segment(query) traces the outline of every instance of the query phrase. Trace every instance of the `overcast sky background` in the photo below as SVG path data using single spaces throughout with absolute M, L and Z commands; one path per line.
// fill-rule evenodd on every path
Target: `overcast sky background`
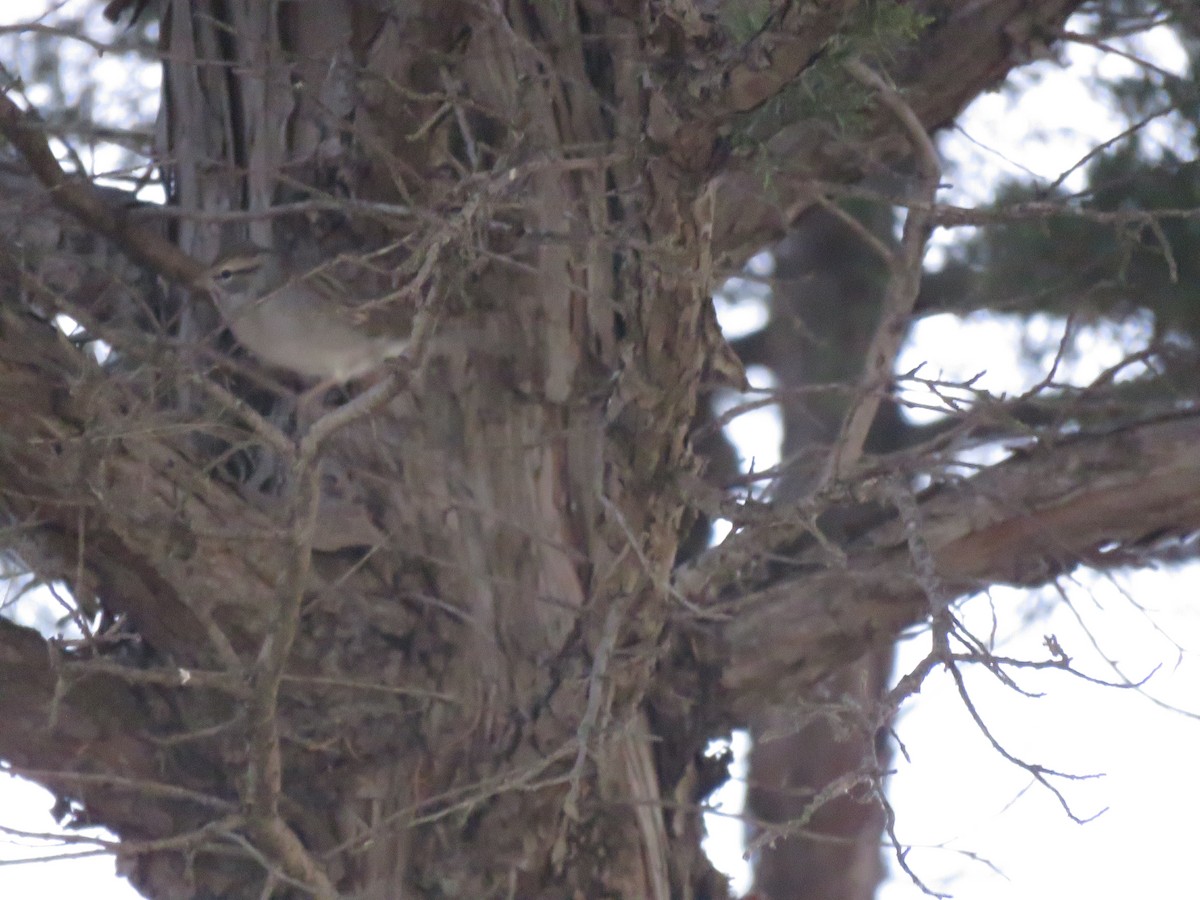
M 1086 826 L 1071 822 L 1054 797 L 996 754 L 963 709 L 949 678 L 936 672 L 902 712 L 896 727 L 912 761 L 898 755 L 890 792 L 909 863 L 931 887 L 971 900 L 1058 900 L 1062 898 L 1192 900 L 1199 895 L 1194 858 L 1200 834 L 1200 779 L 1196 764 L 1200 741 L 1200 668 L 1192 651 L 1200 642 L 1200 565 L 1108 576 L 1081 571 L 1056 588 L 1033 592 L 996 588 L 963 604 L 961 615 L 976 635 L 998 634 L 998 653 L 1044 659 L 1043 637 L 1052 633 L 1082 671 L 1113 681 L 1106 657 L 1134 680 L 1162 666 L 1142 693 L 1101 688 L 1056 672 L 1016 673 L 1023 688 L 1045 695 L 1035 699 L 1016 695 L 985 673 L 968 672 L 970 695 L 1004 747 L 1028 761 L 1080 775 L 1105 773 L 1105 778 L 1057 783 L 1078 817 L 1108 811 Z M 941 145 L 949 163 L 941 200 L 966 204 L 985 201 L 997 176 L 1023 166 L 1051 182 L 1095 145 L 1127 127 L 1090 89 L 1098 80 L 1131 69 L 1132 62 L 1076 44 L 1063 53 L 1063 65 L 1046 61 L 1015 77 L 1024 90 L 983 95 Z M 1038 382 L 1046 373 L 1020 364 L 1020 342 L 1041 342 L 1051 358 L 1064 324 L 1046 316 L 1024 331 L 1015 318 L 945 316 L 921 322 L 899 365 L 905 371 L 922 361 L 952 380 L 987 371 L 983 384 L 992 390 L 1015 392 Z M 12 861 L 64 849 L 37 850 L 33 841 L 1 836 L 0 897 L 71 896 L 83 889 L 92 900 L 123 900 L 139 896 L 115 875 L 112 856 L 16 866 Z M 50 795 L 34 785 L 0 775 L 0 826 L 34 832 L 54 832 Z M 82 70 L 125 92 L 137 90 L 149 108 L 157 102 L 157 68 L 138 68 L 112 54 L 99 58 L 83 44 L 62 42 Z M 717 799 L 727 816 L 709 816 L 710 852 L 745 890 L 748 868 L 740 857 L 740 824 L 735 819 L 744 791 L 736 778 Z M 1072 380 L 1085 381 L 1145 338 L 1148 322 L 1084 333 Z M 734 435 L 759 470 L 777 459 L 778 420 L 768 410 L 739 422 Z M 1165 30 L 1123 45 L 1169 71 L 1183 72 L 1183 52 Z M 44 0 L 8 0 L 0 5 L 0 27 L 30 20 L 48 5 Z M 913 900 L 925 896 L 901 872 L 880 890 L 879 900 Z M 898 675 L 911 667 L 928 650 L 928 635 L 918 632 L 901 646 Z M 86 10 L 100 41 L 112 34 L 94 0 L 70 0 L 63 12 Z M 26 76 L 16 37 L 0 38 L 0 63 Z M 1152 133 L 1166 145 L 1176 140 L 1169 119 L 1154 123 Z M 108 104 L 99 92 L 97 110 L 118 116 L 121 104 Z M 30 84 L 30 99 L 45 103 L 50 95 Z M 83 153 L 101 171 L 112 162 Z M 1186 713 L 1169 711 L 1155 701 L 1182 708 Z M 1078 172 L 1066 186 L 1082 187 Z M 744 734 L 734 742 L 744 755 Z

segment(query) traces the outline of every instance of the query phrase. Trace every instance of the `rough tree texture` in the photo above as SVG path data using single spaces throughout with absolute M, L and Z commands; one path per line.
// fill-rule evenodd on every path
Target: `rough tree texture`
M 10 548 L 40 579 L 60 581 L 114 625 L 96 647 L 63 649 L 0 621 L 0 755 L 121 837 L 121 867 L 148 897 L 203 897 L 725 897 L 727 889 L 699 852 L 700 753 L 710 738 L 825 688 L 907 626 L 982 583 L 1043 581 L 1079 561 L 1116 564 L 1111 547 L 1133 548 L 1200 525 L 1199 421 L 1167 419 L 1033 449 L 960 486 L 943 485 L 919 500 L 920 539 L 890 506 L 858 507 L 898 489 L 883 472 L 820 502 L 856 505 L 834 554 L 791 510 L 760 510 L 731 541 L 672 572 L 690 504 L 704 505 L 687 438 L 704 382 L 738 377 L 715 327 L 709 299 L 715 278 L 779 235 L 813 202 L 812 179 L 852 181 L 908 154 L 912 141 L 885 103 L 867 103 L 851 135 L 820 120 L 755 115 L 816 63 L 869 4 L 848 0 L 779 3 L 754 37 L 741 41 L 690 2 L 547 3 L 297 3 L 205 0 L 161 6 L 165 79 L 161 150 L 175 216 L 168 221 L 103 205 L 37 152 L 38 130 L 6 99 L 0 126 L 30 167 L 6 169 L 0 230 L 0 483 Z M 232 360 L 203 297 L 159 289 L 128 257 L 179 282 L 197 271 L 161 235 L 203 264 L 237 228 L 262 242 L 304 233 L 328 253 L 377 248 L 394 278 L 390 300 L 418 312 L 412 359 L 315 424 L 279 404 L 252 359 Z M 931 23 L 915 44 L 889 54 L 888 70 L 925 129 L 936 128 L 1044 46 L 1079 0 L 928 3 Z M 863 896 L 879 872 L 876 854 L 858 847 L 856 864 L 827 860 L 827 896 Z M 103 367 L 27 309 L 67 311 L 118 351 Z
M 785 390 L 819 389 L 805 402 L 783 405 L 782 457 L 793 462 L 774 487 L 772 501 L 783 504 L 799 502 L 812 490 L 825 454 L 835 441 L 852 397 L 838 386 L 854 382 L 880 315 L 888 275 L 882 262 L 850 227 L 822 208 L 809 209 L 776 247 L 771 326 L 736 347 L 747 364 L 769 365 Z M 824 703 L 766 705 L 749 722 L 754 742 L 749 763 L 747 805 L 753 838 L 771 836 L 758 822 L 777 827 L 804 816 L 814 797 L 831 784 L 865 768 L 879 770 L 886 767 L 886 743 L 871 723 L 846 721 L 849 708 L 869 709 L 880 697 L 891 674 L 893 653 L 888 643 L 835 673 L 822 685 Z M 768 842 L 758 850 L 753 872 L 755 889 L 767 897 L 791 896 L 870 900 L 883 873 L 878 841 L 884 826 L 884 809 L 869 792 L 861 790 L 833 798 L 813 815 L 804 832 Z M 899 408 L 891 403 L 878 415 L 868 449 L 875 453 L 899 450 L 907 434 Z M 877 238 L 891 243 L 891 210 L 876 206 L 868 223 Z M 820 524 L 825 532 L 841 531 L 839 511 L 829 511 Z

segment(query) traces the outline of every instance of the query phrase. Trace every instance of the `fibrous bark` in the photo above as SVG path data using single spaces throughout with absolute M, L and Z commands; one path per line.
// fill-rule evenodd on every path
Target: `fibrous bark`
M 747 524 L 730 544 L 672 572 L 696 471 L 687 435 L 705 381 L 738 380 L 737 367 L 716 330 L 709 298 L 718 276 L 785 229 L 812 199 L 811 179 L 853 179 L 908 152 L 910 142 L 885 108 L 866 103 L 854 135 L 813 120 L 782 121 L 749 152 L 730 138 L 764 127 L 755 114 L 820 60 L 864 3 L 781 3 L 752 41 L 739 41 L 690 3 L 263 4 L 165 3 L 162 21 L 167 96 L 162 128 L 174 243 L 203 263 L 237 231 L 264 243 L 302 237 L 329 253 L 380 253 L 395 281 L 388 302 L 409 304 L 418 322 L 411 361 L 313 423 L 288 406 L 290 380 L 233 351 L 202 297 L 152 284 L 75 249 L 76 228 L 48 211 L 54 201 L 164 276 L 189 277 L 143 212 L 116 219 L 85 190 L 13 191 L 23 215 L 5 223 L 0 359 L 3 509 L 29 570 L 105 610 L 105 635 L 41 658 L 42 639 L 9 625 L 0 634 L 13 677 L 1 703 L 28 727 L 0 732 L 0 752 L 121 836 L 124 871 L 149 896 L 319 896 L 722 897 L 725 886 L 699 854 L 698 757 L 709 737 L 840 672 L 931 610 L 903 525 L 887 510 L 847 529 L 839 565 L 790 518 Z M 949 598 L 990 580 L 1035 582 L 1099 551 L 1197 525 L 1198 511 L 1167 497 L 1198 475 L 1181 451 L 1194 423 L 1183 420 L 1068 441 L 921 500 L 922 528 Z M 1011 2 L 929 5 L 934 21 L 890 71 L 925 127 L 938 127 L 1020 61 L 1079 4 Z M 27 310 L 65 310 L 116 349 L 102 365 Z M 1095 454 L 1110 453 L 1106 477 L 1071 480 Z M 9 110 L 5 131 L 19 148 L 33 140 Z M 54 172 L 30 158 L 41 183 L 56 187 Z M 1115 455 L 1125 439 L 1142 455 Z

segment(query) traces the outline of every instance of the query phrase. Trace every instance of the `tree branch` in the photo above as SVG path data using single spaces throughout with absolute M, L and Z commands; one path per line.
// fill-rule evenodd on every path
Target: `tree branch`
M 890 276 L 879 322 L 866 355 L 866 369 L 862 377 L 859 396 L 846 415 L 823 478 L 823 483 L 845 478 L 861 458 L 869 431 L 879 410 L 886 387 L 892 379 L 896 357 L 909 330 L 909 321 L 919 295 L 925 251 L 933 227 L 929 212 L 912 206 L 907 212 L 899 250 L 886 256 Z M 918 174 L 916 193 L 926 204 L 932 205 L 936 198 L 941 169 L 936 149 L 924 127 L 900 93 L 859 60 L 847 62 L 847 69 L 856 80 L 874 90 L 880 101 L 896 119 L 910 140 Z
M 169 241 L 154 232 L 132 223 L 126 211 L 114 209 L 102 200 L 89 180 L 83 176 L 71 177 L 63 170 L 48 144 L 45 134 L 33 112 L 23 110 L 5 93 L 0 93 L 0 131 L 21 154 L 39 181 L 48 189 L 55 204 L 113 242 L 132 258 L 168 278 L 182 284 L 191 284 L 202 274 L 203 268 Z
M 897 129 L 892 112 L 882 107 L 860 111 L 860 123 L 850 135 L 817 116 L 781 123 L 777 130 L 757 143 L 754 153 L 736 157 L 725 166 L 720 182 L 714 252 L 729 270 L 738 270 L 750 255 L 782 236 L 784 230 L 816 200 L 809 180 L 814 177 L 851 183 L 907 155 L 912 147 L 904 129 Z M 951 122 L 970 101 L 1008 76 L 1009 72 L 1044 53 L 1070 15 L 1084 3 L 1080 0 L 994 0 L 986 3 L 959 4 L 950 15 L 933 3 L 912 3 L 915 12 L 928 12 L 935 20 L 911 45 L 897 50 L 887 72 L 925 130 L 933 132 Z
M 940 485 L 919 496 L 923 536 L 933 558 L 939 583 L 954 597 L 997 583 L 1040 585 L 1081 564 L 1102 568 L 1130 564 L 1130 549 L 1152 558 L 1158 546 L 1200 529 L 1200 416 L 1192 412 L 1171 418 L 1055 441 L 1046 441 L 968 479 Z M 845 547 L 845 568 L 829 564 L 829 555 L 814 538 L 778 540 L 779 525 L 747 526 L 727 548 L 715 547 L 682 572 L 676 582 L 687 596 L 711 606 L 736 611 L 726 622 L 701 625 L 710 640 L 706 660 L 721 667 L 727 707 L 741 715 L 772 698 L 791 696 L 929 615 L 926 589 L 914 573 L 903 524 L 893 517 L 852 538 Z M 763 572 L 765 560 L 776 560 L 757 583 L 748 583 L 742 572 Z

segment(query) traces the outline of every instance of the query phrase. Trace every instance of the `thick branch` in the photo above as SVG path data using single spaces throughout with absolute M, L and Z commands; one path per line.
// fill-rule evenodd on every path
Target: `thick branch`
M 1040 445 L 966 480 L 933 489 L 920 498 L 924 535 L 943 585 L 958 597 L 995 583 L 1041 584 L 1081 564 L 1110 568 L 1148 559 L 1165 539 L 1200 530 L 1200 417 L 1192 415 Z M 900 522 L 893 519 L 860 535 L 847 547 L 844 567 L 830 563 L 827 551 L 811 539 L 783 546 L 771 539 L 771 529 L 756 535 L 752 527 L 738 536 L 737 546 L 755 549 L 739 561 L 718 546 L 683 577 L 684 586 L 708 584 L 703 593 L 715 599 L 736 592 L 736 573 L 745 570 L 753 558 L 790 559 L 767 584 L 756 585 L 731 603 L 737 613 L 711 630 L 710 661 L 720 664 L 729 706 L 739 715 L 819 681 L 876 644 L 889 642 L 904 628 L 921 621 L 928 612 L 928 599 L 914 569 Z
M 82 176 L 72 177 L 63 170 L 47 143 L 47 138 L 35 114 L 20 109 L 6 94 L 0 93 L 0 131 L 21 154 L 39 181 L 48 189 L 55 204 L 116 244 L 135 260 L 180 283 L 192 283 L 201 273 L 201 267 L 163 237 L 130 221 L 125 211 L 108 206 L 88 179 Z
M 157 726 L 132 687 L 104 674 L 77 678 L 53 670 L 53 650 L 37 632 L 0 618 L 0 716 L 7 726 L 0 730 L 0 756 L 13 772 L 31 777 L 64 796 L 81 797 L 86 792 L 89 812 L 123 835 L 131 837 L 164 832 L 161 823 L 148 827 L 144 804 L 149 796 L 163 809 L 172 809 L 179 822 L 198 822 L 210 810 L 232 811 L 233 802 L 184 787 L 162 771 L 160 751 L 151 737 Z M 78 772 L 84 759 L 88 773 Z

